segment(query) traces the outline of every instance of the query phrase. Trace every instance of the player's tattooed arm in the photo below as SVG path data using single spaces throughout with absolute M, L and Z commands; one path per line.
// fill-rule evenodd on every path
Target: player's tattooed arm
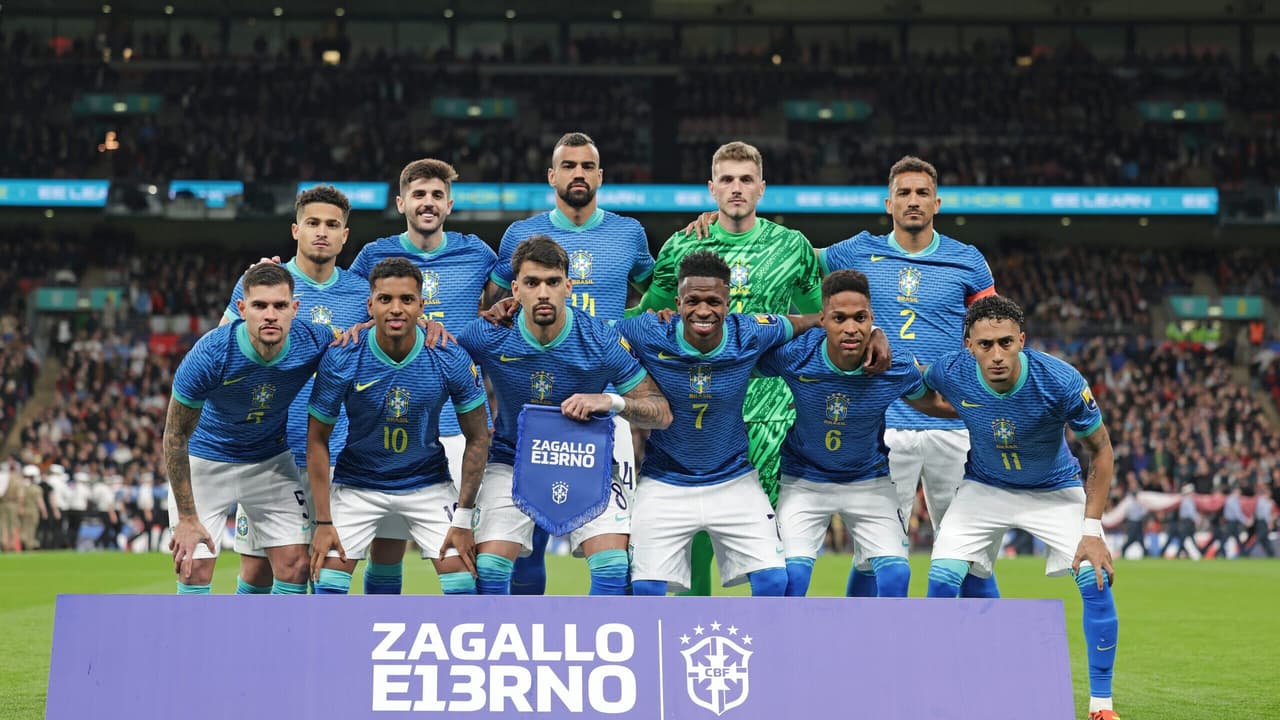
M 1104 423 L 1082 440 L 1092 455 L 1085 483 L 1085 530 L 1073 562 L 1073 569 L 1078 572 L 1082 562 L 1087 561 L 1096 569 L 1098 590 L 1102 589 L 1108 578 L 1114 585 L 1115 575 L 1111 554 L 1102 535 L 1101 518 L 1107 504 L 1110 490 L 1114 477 L 1114 454 L 1107 428 Z
M 188 443 L 199 421 L 201 409 L 189 407 L 171 398 L 169 404 L 163 436 L 163 445 L 166 467 L 175 507 L 180 517 L 195 517 L 197 512 L 191 487 L 190 468 L 190 461 L 188 453 Z
M 458 416 L 459 423 L 465 440 L 458 505 L 462 508 L 474 508 L 487 458 L 491 439 L 484 404 L 474 409 Z
M 668 401 L 649 374 L 644 379 L 634 388 L 623 395 L 625 402 L 625 407 L 619 414 L 637 429 L 666 429 L 673 420 Z

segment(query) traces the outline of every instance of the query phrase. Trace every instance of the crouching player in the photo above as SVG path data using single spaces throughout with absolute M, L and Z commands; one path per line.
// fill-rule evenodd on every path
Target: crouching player
M 444 594 L 476 594 L 473 529 L 475 501 L 489 444 L 482 382 L 467 353 L 454 345 L 426 350 L 422 330 L 415 324 L 423 308 L 421 271 L 406 258 L 379 261 L 370 274 L 369 312 L 376 324 L 362 343 L 332 349 L 321 363 L 309 406 L 308 473 L 317 516 L 311 554 L 311 574 L 317 594 L 347 594 L 356 563 L 364 558 L 381 520 L 401 518 L 425 557 L 433 560 Z M 439 436 L 438 419 L 442 408 L 451 398 L 465 439 L 461 491 L 455 491 Z M 350 421 L 347 443 L 339 455 L 330 488 L 329 436 L 343 406 Z
M 797 418 L 782 447 L 778 519 L 786 557 L 788 596 L 803 596 L 807 592 L 814 563 L 833 514 L 839 514 L 871 562 L 880 597 L 906 597 L 909 581 L 907 519 L 900 510 L 897 493 L 889 474 L 888 450 L 883 441 L 886 409 L 901 396 L 912 408 L 939 417 L 957 417 L 937 393 L 924 388 L 919 370 L 911 358 L 894 358 L 888 371 L 878 375 L 863 373 L 862 364 L 873 322 L 868 281 L 862 272 L 838 269 L 822 282 L 821 325 L 764 355 L 756 369 L 759 375 L 783 377 L 795 399 Z
M 965 350 L 946 354 L 927 369 L 924 382 L 949 400 L 969 430 L 971 446 L 964 480 L 947 512 L 934 545 L 929 575 L 929 597 L 956 597 L 967 571 L 991 572 L 981 565 L 990 557 L 988 550 L 1012 527 L 1024 529 L 1049 547 L 1046 575 L 1073 573 L 1083 599 L 1083 621 L 1090 677 L 1090 720 L 1119 720 L 1112 706 L 1112 679 L 1119 627 L 1112 592 L 1114 574 L 1101 523 L 1114 473 L 1113 450 L 1098 407 L 1085 380 L 1075 368 L 1047 354 L 1024 349 L 1023 314 L 1017 303 L 994 295 L 972 303 L 965 318 Z M 1066 445 L 1064 423 L 1089 447 L 1093 458 L 1082 488 L 1080 464 Z

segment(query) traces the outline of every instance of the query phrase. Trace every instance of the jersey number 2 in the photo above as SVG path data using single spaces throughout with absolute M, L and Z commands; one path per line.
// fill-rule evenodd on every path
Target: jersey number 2
M 901 326 L 899 334 L 901 339 L 915 339 L 916 335 L 914 331 L 908 332 L 908 330 L 916 319 L 916 314 L 914 310 L 907 308 L 900 311 L 899 315 L 907 318 L 903 325 Z

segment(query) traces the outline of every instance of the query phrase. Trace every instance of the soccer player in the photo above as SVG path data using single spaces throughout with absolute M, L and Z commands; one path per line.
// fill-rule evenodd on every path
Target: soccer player
M 445 594 L 475 594 L 472 518 L 489 443 L 483 382 L 469 357 L 456 344 L 428 350 L 416 321 L 423 310 L 423 277 L 419 268 L 406 258 L 390 258 L 377 263 L 370 273 L 368 309 L 376 324 L 364 342 L 334 349 L 322 359 L 310 403 L 309 478 L 316 509 L 316 530 L 311 549 L 311 574 L 318 594 L 347 594 L 356 563 L 363 558 L 382 519 L 393 516 L 405 524 L 425 558 L 432 558 Z M 462 494 L 455 490 L 438 429 L 442 407 L 456 412 L 464 436 Z M 346 408 L 352 427 L 330 480 L 329 437 L 342 407 Z
M 294 298 L 299 301 L 298 314 L 305 320 L 328 329 L 336 336 L 366 318 L 367 279 L 336 266 L 336 260 L 348 239 L 350 203 L 344 194 L 331 186 L 321 186 L 302 191 L 295 200 L 295 222 L 290 230 L 296 243 L 295 256 L 282 266 L 294 277 Z M 238 506 L 234 548 L 240 556 L 240 570 L 237 580 L 237 594 L 264 594 L 272 591 L 272 571 L 264 551 L 256 539 L 253 524 L 248 515 Z M 307 464 L 307 404 L 313 383 L 309 382 L 291 403 L 287 428 L 288 445 L 301 476 L 305 477 Z M 243 284 L 238 281 L 220 324 L 226 324 L 241 318 L 239 304 L 244 298 Z M 331 448 L 334 458 L 345 442 L 348 421 L 343 413 L 334 429 Z
M 444 225 L 453 208 L 452 183 L 459 176 L 451 165 L 438 159 L 419 159 L 407 164 L 400 173 L 396 206 L 407 222 L 405 232 L 373 241 L 361 249 L 351 266 L 352 272 L 365 278 L 377 263 L 387 258 L 407 258 L 421 271 L 422 281 L 423 316 L 457 330 L 476 317 L 487 281 L 496 261 L 494 251 L 476 235 L 444 230 Z M 399 594 L 402 587 L 404 557 L 409 530 L 397 517 L 383 521 L 371 546 L 364 576 L 365 594 Z M 439 417 L 439 439 L 448 460 L 450 473 L 456 485 L 461 477 L 465 441 L 456 410 L 447 399 Z
M 690 548 L 696 533 L 707 532 L 719 558 L 721 576 L 726 586 L 750 582 L 753 595 L 784 595 L 787 583 L 782 544 L 772 506 L 749 459 L 747 425 L 742 422 L 752 368 L 764 353 L 792 338 L 793 322 L 783 315 L 731 313 L 731 267 L 715 252 L 699 251 L 687 254 L 679 265 L 676 300 L 680 318 L 671 323 L 650 312 L 622 321 L 615 326 L 670 398 L 674 418 L 669 428 L 653 431 L 646 442 L 632 522 L 633 590 L 636 595 L 664 595 L 670 587 L 687 590 L 691 581 Z M 817 318 L 803 319 L 802 330 Z
M 578 420 L 613 411 L 637 428 L 663 428 L 671 423 L 671 412 L 665 397 L 634 357 L 615 330 L 583 310 L 567 306 L 573 287 L 569 256 L 552 238 L 537 234 L 517 246 L 511 262 L 515 273 L 513 287 L 520 309 L 512 327 L 494 325 L 478 317 L 458 335 L 458 341 L 479 364 L 495 389 L 498 405 L 490 454 L 477 505 L 482 509 L 475 532 L 479 594 L 509 594 L 514 559 L 532 552 L 533 522 L 512 500 L 513 467 L 519 412 L 525 403 L 558 406 L 566 417 Z M 611 503 L 601 514 L 569 535 L 572 551 L 586 556 L 591 576 L 591 594 L 624 595 L 629 569 L 627 545 L 631 514 L 629 498 L 616 491 Z M 604 392 L 610 384 L 622 395 Z
M 677 271 L 685 255 L 703 249 L 719 254 L 730 265 L 730 313 L 789 313 L 793 307 L 802 313 L 817 313 L 821 308 L 821 272 L 811 244 L 803 234 L 757 216 L 756 208 L 765 191 L 762 156 L 754 146 L 736 141 L 721 146 L 712 157 L 708 189 L 717 204 L 718 222 L 707 226 L 704 238 L 687 228 L 668 239 L 659 252 L 651 285 L 640 302 L 643 309 L 673 308 L 677 292 Z M 750 382 L 744 410 L 752 463 L 771 502 L 776 504 L 780 446 L 795 417 L 789 389 L 777 378 L 760 378 Z M 693 576 L 691 595 L 710 595 L 711 544 L 704 533 L 695 541 L 692 560 Z M 880 334 L 880 342 L 887 351 L 887 343 Z
M 274 574 L 272 594 L 302 594 L 307 590 L 307 547 L 312 529 L 303 484 L 286 438 L 289 406 L 314 373 L 334 333 L 325 325 L 293 322 L 298 308 L 293 275 L 281 266 L 268 263 L 253 267 L 242 277 L 243 297 L 237 304 L 241 319 L 214 329 L 198 340 L 176 370 L 162 443 L 171 491 L 173 537 L 171 541 L 179 594 L 209 594 L 226 508 L 239 501 L 253 527 L 255 540 L 265 551 Z
M 935 393 L 924 387 L 919 370 L 909 357 L 895 357 L 886 373 L 872 375 L 863 371 L 864 356 L 874 317 L 866 275 L 853 270 L 836 270 L 823 280 L 821 326 L 799 335 L 794 340 L 765 354 L 756 368 L 758 375 L 783 377 L 795 398 L 796 422 L 786 436 L 781 452 L 781 481 L 777 506 L 780 532 L 786 552 L 787 596 L 804 596 L 832 514 L 839 514 L 868 558 L 875 573 L 879 597 L 907 597 L 909 577 L 907 528 L 889 472 L 889 456 L 883 441 L 886 409 L 899 397 L 924 413 L 955 416 L 954 411 Z
M 1086 381 L 1075 368 L 1047 354 L 1025 348 L 1024 315 L 1016 302 L 994 295 L 972 303 L 965 318 L 965 350 L 944 354 L 925 371 L 924 382 L 948 400 L 970 431 L 971 446 L 964 476 L 935 541 L 929 573 L 929 597 L 957 597 L 965 575 L 988 560 L 991 549 L 1010 528 L 1021 528 L 1044 542 L 1049 548 L 1045 575 L 1054 576 L 1073 572 L 1083 600 L 1083 621 L 1090 677 L 1090 720 L 1118 720 L 1112 705 L 1112 681 L 1118 626 L 1112 589 L 1114 570 L 1101 523 L 1114 473 L 1114 455 L 1106 427 Z M 1093 456 L 1082 488 L 1080 463 L 1069 450 L 1064 434 L 1064 425 L 1081 438 Z
M 555 190 L 555 209 L 511 224 L 502 237 L 487 296 L 492 302 L 513 289 L 514 271 L 512 260 L 515 249 L 524 240 L 536 234 L 549 236 L 563 247 L 569 258 L 569 279 L 574 287 L 569 299 L 573 307 L 602 320 L 621 320 L 628 304 L 629 286 L 641 294 L 649 284 L 654 265 L 644 228 L 636 220 L 599 209 L 597 193 L 604 179 L 599 152 L 593 140 L 583 132 L 568 132 L 555 145 L 547 175 L 548 184 Z M 546 580 L 543 556 L 548 535 L 536 527 L 532 554 L 517 561 L 512 586 L 513 594 L 543 595 Z M 629 496 L 635 484 L 634 445 L 628 423 L 615 419 L 614 457 L 620 468 L 620 483 Z
M 945 353 L 962 347 L 965 308 L 980 298 L 995 294 L 994 282 L 987 262 L 978 249 L 936 232 L 933 220 L 940 207 L 936 169 L 925 161 L 907 155 L 891 167 L 885 209 L 893 220 L 893 232 L 876 236 L 865 231 L 818 252 L 824 273 L 846 268 L 862 271 L 868 278 L 874 315 L 886 329 L 895 356 L 911 358 L 926 366 Z M 890 475 L 897 489 L 904 518 L 912 517 L 918 484 L 923 483 L 926 506 L 935 534 L 962 479 L 969 441 L 962 421 L 929 417 L 901 401 L 888 408 L 885 441 L 889 448 Z M 967 578 L 962 594 L 966 597 L 999 597 L 998 587 L 990 573 L 999 546 L 993 546 L 983 573 Z M 875 579 L 859 546 L 850 576 L 849 595 L 875 595 Z

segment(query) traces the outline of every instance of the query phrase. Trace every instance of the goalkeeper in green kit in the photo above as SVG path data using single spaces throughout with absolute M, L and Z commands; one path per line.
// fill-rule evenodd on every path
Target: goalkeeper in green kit
M 658 253 L 650 286 L 639 305 L 639 311 L 675 308 L 677 270 L 684 257 L 692 251 L 715 251 L 730 266 L 730 313 L 815 313 L 821 310 L 821 269 L 811 244 L 803 234 L 756 216 L 756 207 L 765 190 L 761 155 L 755 147 L 735 140 L 720 147 L 713 156 L 708 188 L 718 207 L 718 222 L 711 224 L 716 214 L 704 215 L 696 225 L 678 233 L 667 240 Z M 772 504 L 777 504 L 780 446 L 795 417 L 791 393 L 781 378 L 751 379 L 744 406 L 748 434 L 750 459 Z M 706 532 L 698 534 L 693 542 L 691 595 L 709 595 L 712 545 Z M 868 369 L 879 372 L 888 363 L 888 343 L 883 333 L 873 333 L 868 351 Z M 679 393 L 663 388 L 672 402 L 679 402 Z

